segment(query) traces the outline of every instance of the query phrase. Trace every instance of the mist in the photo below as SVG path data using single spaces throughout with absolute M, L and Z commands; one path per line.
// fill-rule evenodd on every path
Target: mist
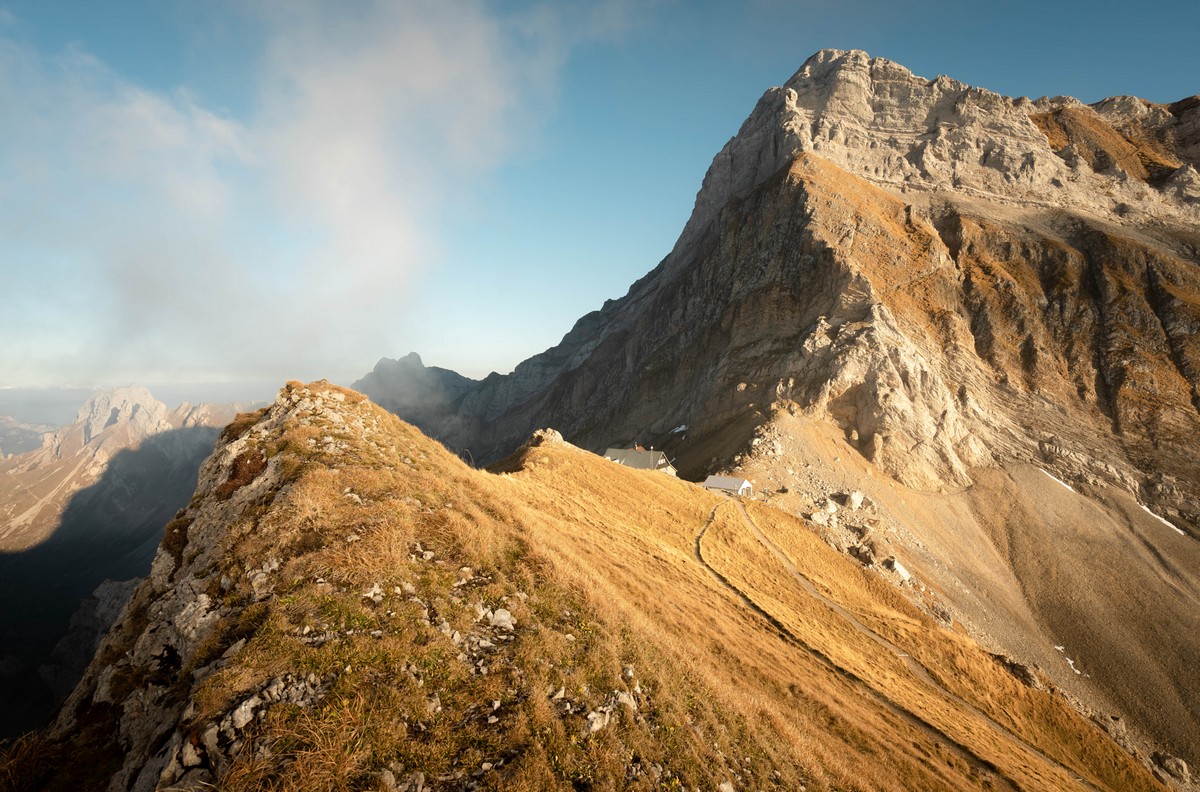
M 455 227 L 455 204 L 469 197 L 472 183 L 504 163 L 549 113 L 561 65 L 574 44 L 621 29 L 625 3 L 595 4 L 564 12 L 553 6 L 525 6 L 502 13 L 475 1 L 329 4 L 262 2 L 238 11 L 257 32 L 250 85 L 251 108 L 238 114 L 205 103 L 184 84 L 166 92 L 143 86 L 77 46 L 47 54 L 20 37 L 16 19 L 0 20 L 0 134 L 5 140 L 0 161 L 0 234 L 5 240 L 0 386 L 112 382 L 281 381 L 322 377 L 348 382 L 368 369 L 378 355 L 403 352 L 399 318 L 415 304 L 414 275 L 437 270 L 446 234 L 463 232 Z

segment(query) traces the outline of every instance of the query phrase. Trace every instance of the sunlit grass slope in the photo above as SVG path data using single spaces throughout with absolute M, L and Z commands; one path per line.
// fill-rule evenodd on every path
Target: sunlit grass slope
M 269 432 L 254 434 L 252 417 L 228 429 L 225 440 L 250 436 L 279 481 L 226 527 L 219 538 L 223 601 L 231 613 L 170 681 L 189 702 L 180 725 L 184 743 L 202 747 L 214 726 L 277 680 L 311 679 L 317 692 L 304 701 L 263 704 L 235 741 L 204 759 L 221 790 L 265 790 L 432 788 L 553 789 L 751 789 L 1158 789 L 1149 774 L 1052 694 L 1027 688 L 969 640 L 940 629 L 883 582 L 823 545 L 795 518 L 753 503 L 745 514 L 733 501 L 659 473 L 629 470 L 545 435 L 489 472 L 472 469 L 420 432 L 351 393 L 318 383 L 302 387 L 346 417 L 367 418 L 377 429 L 366 437 L 325 412 L 290 415 Z M 95 728 L 72 739 L 28 739 L 11 748 L 0 770 L 17 788 L 76 788 L 113 748 L 111 731 Z M 136 604 L 106 648 L 136 640 Z M 167 533 L 181 559 L 195 553 L 185 532 Z M 224 655 L 222 667 L 193 686 L 193 671 Z M 127 691 L 152 682 L 131 673 L 120 681 Z M 253 573 L 274 563 L 269 592 Z M 198 497 L 188 515 L 210 508 Z

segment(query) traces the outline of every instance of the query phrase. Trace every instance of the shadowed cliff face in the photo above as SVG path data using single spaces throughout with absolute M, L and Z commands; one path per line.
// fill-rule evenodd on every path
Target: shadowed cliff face
M 19 552 L 0 553 L 0 643 L 3 647 L 5 671 L 0 678 L 0 695 L 4 696 L 2 736 L 10 736 L 41 725 L 82 674 L 83 664 L 65 672 L 75 678 L 60 679 L 53 691 L 37 670 L 51 661 L 51 651 L 66 632 L 69 619 L 83 601 L 106 579 L 123 580 L 146 575 L 165 526 L 176 511 L 186 505 L 195 485 L 197 471 L 219 431 L 206 427 L 189 427 L 152 436 L 134 448 L 118 451 L 108 462 L 99 480 L 71 496 L 55 531 L 41 543 Z
M 80 612 L 75 622 L 78 640 L 65 638 L 72 615 L 105 579 L 125 580 L 145 575 L 162 534 L 162 526 L 191 496 L 200 462 L 210 451 L 219 429 L 236 411 L 235 405 L 183 405 L 171 411 L 142 387 L 130 386 L 94 393 L 78 410 L 74 422 L 43 435 L 39 448 L 0 460 L 0 619 L 0 735 L 9 736 L 41 724 L 77 682 L 105 625 Z M 104 597 L 90 609 L 111 610 L 111 597 Z

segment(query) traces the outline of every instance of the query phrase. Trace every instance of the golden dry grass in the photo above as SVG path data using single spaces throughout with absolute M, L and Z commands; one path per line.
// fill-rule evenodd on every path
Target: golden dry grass
M 828 596 L 850 611 L 870 629 L 911 656 L 947 691 L 1097 786 L 1131 790 L 1147 783 L 1141 772 L 1130 773 L 1129 759 L 1100 729 L 1079 717 L 1061 697 L 1023 685 L 970 638 L 940 628 L 879 577 L 843 560 L 809 532 L 802 529 L 798 519 L 767 506 L 748 504 L 751 514 L 771 540 L 826 589 Z M 893 688 L 901 699 L 914 701 L 918 711 L 935 712 L 927 698 L 933 691 L 907 674 L 899 674 L 900 684 Z M 941 728 L 951 735 L 974 715 L 961 706 L 953 706 Z M 994 742 L 996 750 L 1012 752 L 1011 741 Z
M 1169 174 L 1182 164 L 1176 155 L 1149 134 L 1141 134 L 1132 139 L 1113 128 L 1098 114 L 1089 108 L 1079 107 L 1067 107 L 1052 112 L 1031 115 L 1030 119 L 1046 136 L 1052 148 L 1058 152 L 1072 144 L 1094 170 L 1103 170 L 1115 164 L 1136 178 L 1144 180 Z
M 701 512 L 714 501 L 688 484 L 618 469 L 596 469 L 575 452 L 534 450 L 520 478 L 535 479 L 545 500 L 536 502 L 541 512 L 559 513 L 559 524 L 545 539 L 562 562 L 588 578 L 591 590 L 631 625 L 641 625 L 669 650 L 674 648 L 738 709 L 751 709 L 750 697 L 781 720 L 804 725 L 810 752 L 819 745 L 842 759 L 834 765 L 888 767 L 888 778 L 871 778 L 872 788 L 920 788 L 929 784 L 925 757 L 937 752 L 900 724 L 886 723 L 891 713 L 857 683 L 845 690 L 846 679 L 783 643 L 724 591 L 696 569 L 690 550 Z M 1050 755 L 1110 788 L 1153 787 L 1153 782 L 1098 731 L 1053 697 L 1025 689 L 972 642 L 937 628 L 889 587 L 823 545 L 797 521 L 766 507 L 754 512 L 803 563 L 820 587 L 890 640 L 900 638 L 954 685 L 943 684 L 1000 722 L 1046 719 L 1018 732 L 1037 745 L 1043 739 Z M 988 726 L 979 717 L 912 678 L 901 662 L 803 595 L 722 508 L 718 510 L 710 538 L 714 564 L 797 635 L 832 661 L 980 754 L 1022 785 L 1047 788 L 1071 785 L 1070 776 Z M 937 775 L 936 785 L 974 785 L 982 780 L 965 766 L 959 775 Z M 794 679 L 820 679 L 820 683 L 803 687 L 803 703 L 795 701 Z M 786 751 L 786 741 L 768 733 L 758 739 Z M 812 713 L 838 713 L 831 721 L 805 723 Z M 1079 751 L 1073 758 L 1058 751 L 1064 739 Z M 640 493 L 626 491 L 637 475 Z M 723 685 L 730 677 L 755 683 Z M 915 742 L 921 746 L 908 756 L 906 746 Z M 871 759 L 852 758 L 855 748 Z M 958 758 L 945 756 L 947 766 Z
M 413 428 L 368 404 L 348 401 L 341 409 L 377 427 L 365 438 L 336 425 L 303 426 L 291 421 L 263 441 L 272 464 L 289 471 L 285 485 L 225 531 L 221 569 L 234 584 L 217 594 L 241 610 L 181 670 L 181 685 L 196 667 L 230 649 L 231 661 L 189 694 L 194 706 L 185 735 L 198 743 L 205 729 L 277 677 L 321 679 L 324 693 L 308 707 L 279 702 L 245 732 L 240 753 L 219 769 L 218 786 L 228 790 L 382 789 L 384 771 L 398 778 L 419 771 L 434 786 L 509 789 L 711 789 L 728 780 L 737 788 L 856 790 L 1074 788 L 1071 775 L 913 674 L 901 658 L 804 591 L 744 526 L 730 501 L 660 473 L 630 470 L 564 444 L 547 443 L 523 451 L 498 474 L 473 470 Z M 1153 779 L 1059 701 L 1024 689 L 972 643 L 935 627 L 893 591 L 817 541 L 798 521 L 767 508 L 751 508 L 754 520 L 820 590 L 876 633 L 911 652 L 942 685 L 1103 789 L 1155 789 Z M 272 557 L 280 562 L 271 596 L 255 604 L 246 573 Z M 509 609 L 518 625 L 510 642 L 483 628 L 477 607 Z M 464 660 L 454 635 L 492 636 L 496 645 Z M 703 546 L 706 561 L 730 586 L 696 558 L 696 536 L 716 509 Z M 608 708 L 609 722 L 596 730 L 588 719 Z M 331 637 L 319 645 L 305 639 L 305 629 Z M 324 450 L 323 437 L 347 444 L 337 452 Z M 382 593 L 378 604 L 362 595 L 377 584 Z

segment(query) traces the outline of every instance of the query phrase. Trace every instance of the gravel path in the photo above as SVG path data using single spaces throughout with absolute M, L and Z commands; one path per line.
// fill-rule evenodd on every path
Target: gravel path
M 782 639 L 807 653 L 831 671 L 849 680 L 888 709 L 937 741 L 947 743 L 961 758 L 977 768 L 990 774 L 1006 789 L 1019 789 L 1020 785 L 1004 775 L 1000 769 L 917 714 L 894 701 L 849 670 L 843 668 L 822 652 L 806 643 L 706 561 L 703 555 L 702 540 L 722 504 L 717 504 L 695 538 L 695 554 L 697 559 L 713 577 L 734 594 L 752 611 L 765 620 Z M 748 530 L 776 558 L 807 593 L 820 601 L 862 634 L 902 659 L 914 676 L 963 709 L 972 712 L 997 732 L 1090 789 L 1099 788 L 994 720 L 976 707 L 945 688 L 919 663 L 907 653 L 865 625 L 846 609 L 823 594 L 799 571 L 782 550 L 769 540 L 738 501 L 730 499 Z

